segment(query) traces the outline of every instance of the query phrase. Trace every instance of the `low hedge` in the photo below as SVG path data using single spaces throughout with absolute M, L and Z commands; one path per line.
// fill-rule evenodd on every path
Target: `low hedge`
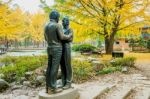
M 74 45 L 72 48 L 73 51 L 88 52 L 93 51 L 97 48 L 96 47 L 90 44 L 82 44 L 80 45 Z
M 30 71 L 32 71 L 39 67 L 43 66 L 47 64 L 47 57 L 45 56 L 27 56 L 15 57 L 8 56 L 0 60 L 0 62 L 4 63 L 5 65 L 5 67 L 0 68 L 0 73 L 3 73 L 4 75 L 4 79 L 9 82 L 11 82 L 15 81 L 21 77 L 23 77 L 25 73 L 25 72 Z
M 114 62 L 111 62 L 111 65 L 115 67 L 116 66 L 126 66 L 130 67 L 134 66 L 136 58 L 134 57 L 127 57 L 123 58 L 118 58 L 112 61 Z

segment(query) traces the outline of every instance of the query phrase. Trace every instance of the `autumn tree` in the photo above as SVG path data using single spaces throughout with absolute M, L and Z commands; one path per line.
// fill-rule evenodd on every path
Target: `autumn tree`
M 26 48 L 29 42 L 34 42 L 35 45 L 39 46 L 39 44 L 43 43 L 44 40 L 43 35 L 43 29 L 46 22 L 46 15 L 43 13 L 39 12 L 35 14 L 31 14 L 26 12 L 23 12 L 17 5 L 11 8 L 10 9 L 10 4 L 11 0 L 10 1 L 3 3 L 5 2 L 0 2 L 0 36 L 0 43 L 3 43 L 0 45 L 4 45 L 8 48 L 9 45 L 14 45 L 16 47 L 23 45 L 25 45 Z
M 46 19 L 47 19 L 46 15 L 41 13 L 38 13 L 31 16 L 31 22 L 29 28 L 29 32 L 31 33 L 31 37 L 34 42 L 37 46 L 38 47 L 40 46 L 38 45 L 44 41 L 44 35 L 43 37 L 44 31 L 45 30 L 43 30 L 46 23 Z
M 18 8 L 12 9 L 11 10 L 6 2 L 6 4 L 4 3 L 0 3 L 0 27 L 1 25 L 0 30 L 0 37 L 2 41 L 4 41 L 5 46 L 8 48 L 8 44 L 11 43 L 9 42 L 15 40 L 19 38 L 19 35 L 23 29 L 24 28 L 23 19 L 22 20 L 23 15 L 22 11 Z
M 117 34 L 119 33 L 124 34 L 128 34 L 130 33 L 135 34 L 139 33 L 139 27 L 143 26 L 146 21 L 147 21 L 148 15 L 148 9 L 150 1 L 148 0 L 56 0 L 57 2 L 55 6 L 52 8 L 56 8 L 63 13 L 67 14 L 71 16 L 73 22 L 77 23 L 77 24 L 86 26 L 87 27 L 82 30 L 92 31 L 93 35 L 101 35 L 104 37 L 105 41 L 105 49 L 107 54 L 111 54 L 113 50 L 113 46 L 115 39 L 114 39 Z M 50 7 L 49 10 L 48 9 L 48 5 L 47 7 L 46 3 L 42 0 L 43 8 L 47 10 L 46 11 L 52 10 L 51 9 Z

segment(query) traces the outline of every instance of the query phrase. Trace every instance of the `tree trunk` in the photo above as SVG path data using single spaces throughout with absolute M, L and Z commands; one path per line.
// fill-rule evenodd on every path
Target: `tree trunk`
M 26 37 L 24 42 L 26 43 L 24 45 L 26 49 L 27 47 L 27 38 Z
M 105 38 L 105 48 L 106 54 L 112 54 L 113 50 L 114 38 Z
M 14 45 L 17 50 L 18 48 L 18 42 L 19 41 L 15 40 Z
M 37 47 L 38 49 L 40 45 L 40 44 L 41 43 L 37 41 L 36 43 Z
M 9 43 L 6 35 L 5 38 L 5 46 L 7 50 L 9 47 Z

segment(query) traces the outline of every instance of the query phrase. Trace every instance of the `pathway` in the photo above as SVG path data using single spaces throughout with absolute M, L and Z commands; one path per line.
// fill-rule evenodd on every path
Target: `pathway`
M 134 73 L 126 74 L 117 73 L 111 74 L 106 75 L 98 77 L 97 80 L 93 81 L 89 82 L 91 81 L 81 84 L 75 85 L 73 85 L 79 89 L 80 97 L 80 99 L 150 99 L 150 81 L 149 79 L 138 72 L 135 71 Z M 44 87 L 38 88 L 35 89 L 26 87 L 21 87 L 23 88 L 10 90 L 2 94 L 0 94 L 0 99 L 38 99 L 38 92 L 43 89 L 44 89 Z

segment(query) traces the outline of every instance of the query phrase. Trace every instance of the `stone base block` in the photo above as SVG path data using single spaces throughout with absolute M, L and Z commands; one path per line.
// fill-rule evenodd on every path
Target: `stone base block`
M 39 99 L 79 99 L 79 94 L 77 89 L 75 88 L 71 88 L 67 90 L 63 90 L 63 92 L 55 94 L 52 94 L 50 95 L 45 92 L 45 90 L 43 90 L 40 92 L 39 93 Z

